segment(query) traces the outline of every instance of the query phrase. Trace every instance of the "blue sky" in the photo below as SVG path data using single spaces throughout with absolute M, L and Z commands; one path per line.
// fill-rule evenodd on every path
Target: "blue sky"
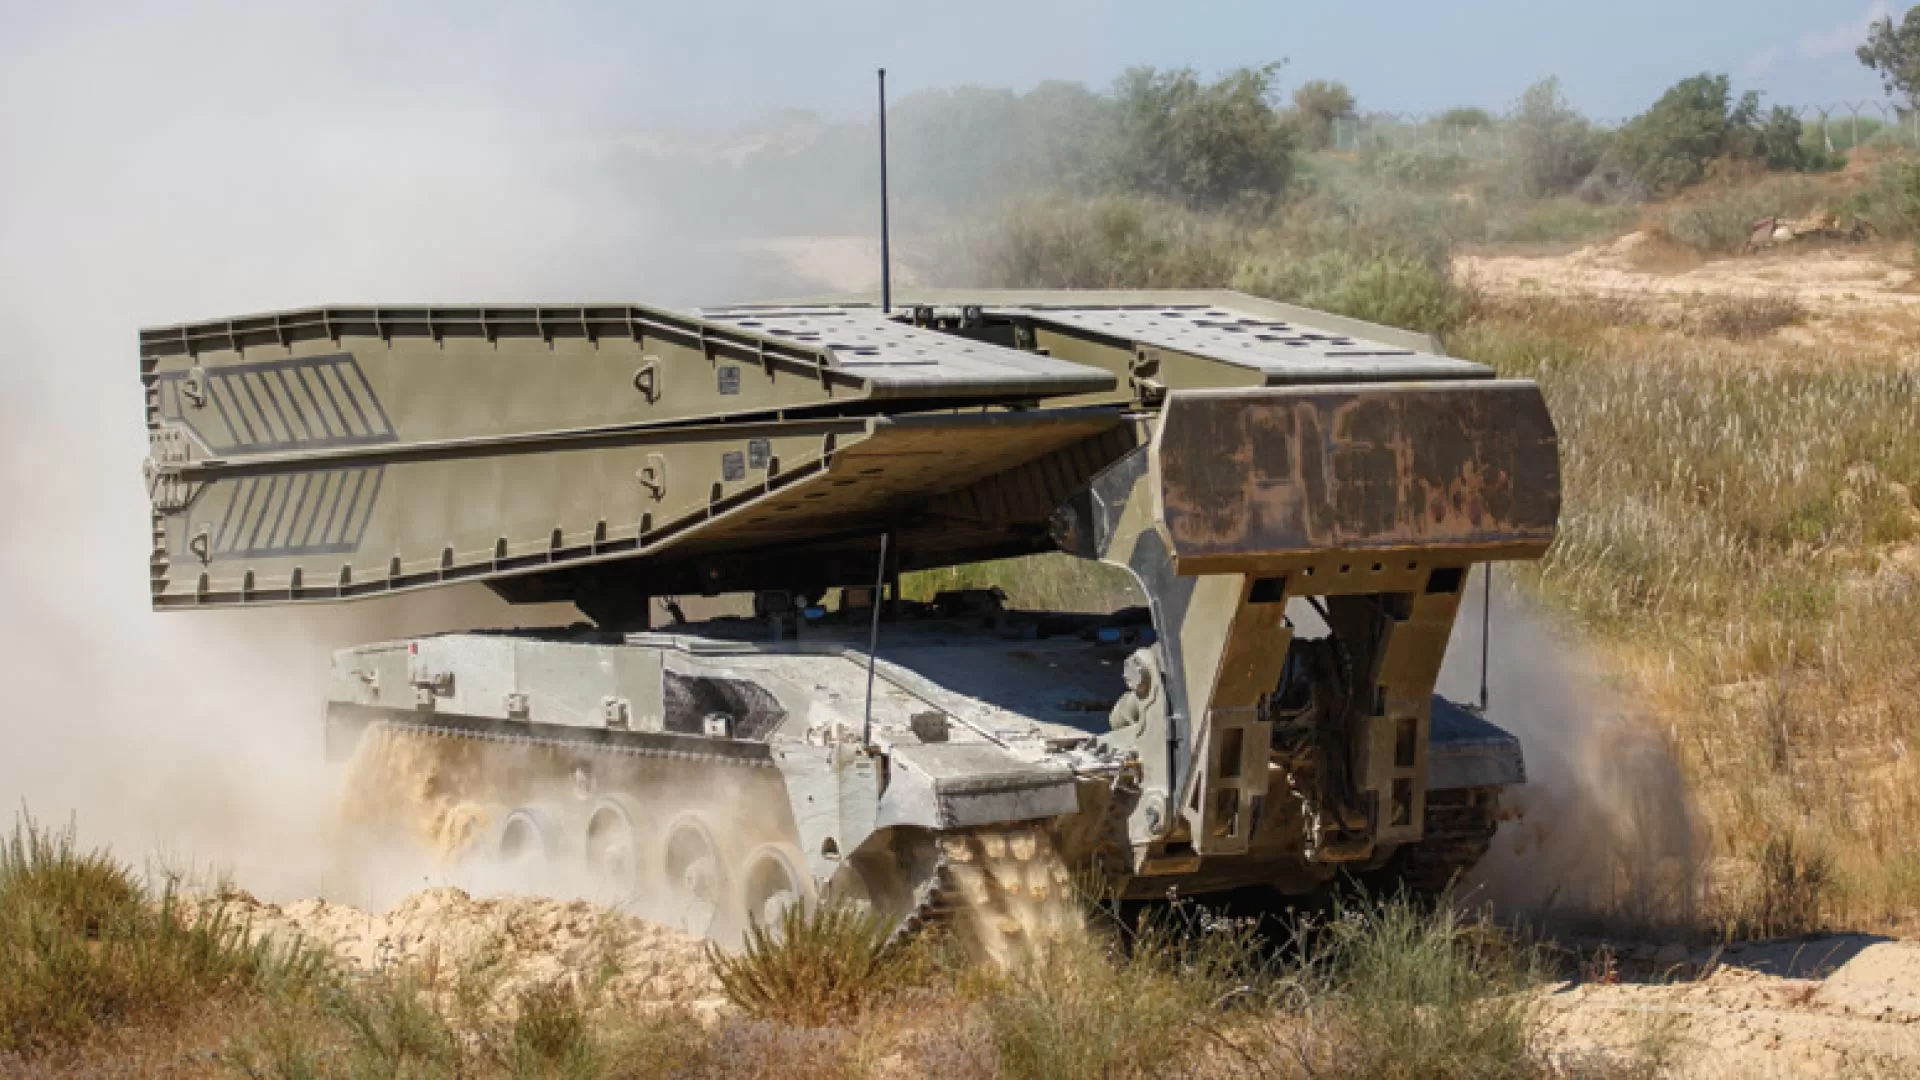
M 1502 108 L 1537 78 L 1559 74 L 1576 105 L 1596 116 L 1629 116 L 1676 79 L 1705 70 L 1730 72 L 1743 87 L 1764 90 L 1773 101 L 1807 104 L 1882 96 L 1877 80 L 1852 56 L 1869 18 L 1888 9 L 1867 0 L 1619 0 L 1573 3 L 1544 0 L 1375 0 L 1365 3 L 1286 0 L 1008 2 L 983 1 L 922 9 L 875 3 L 765 5 L 721 2 L 688 7 L 668 22 L 676 31 L 734 53 L 735 73 L 711 92 L 718 110 L 746 109 L 752 99 L 803 101 L 831 109 L 858 108 L 866 86 L 846 67 L 885 60 L 903 89 L 965 82 L 1021 86 L 1049 76 L 1103 84 L 1128 64 L 1190 65 L 1206 71 L 1288 58 L 1285 79 L 1340 78 L 1354 88 L 1364 106 L 1394 110 L 1424 110 L 1463 104 Z M 617 36 L 642 20 L 605 13 L 594 21 Z M 738 43 L 725 42 L 730 27 L 742 27 Z
M 650 123 L 725 124 L 783 105 L 843 114 L 867 107 L 871 67 L 884 62 L 901 91 L 966 83 L 1024 87 L 1049 76 L 1103 85 L 1128 65 L 1191 66 L 1208 71 L 1287 58 L 1286 81 L 1338 77 L 1355 89 L 1364 107 L 1426 111 L 1462 103 L 1502 109 L 1535 79 L 1558 74 L 1576 105 L 1598 118 L 1630 116 L 1678 78 L 1704 71 L 1729 72 L 1740 87 L 1764 90 L 1771 101 L 1800 105 L 1882 98 L 1878 81 L 1852 56 L 1870 18 L 1888 13 L 1887 0 L 1614 0 L 1574 3 L 1545 0 L 1377 0 L 1365 3 L 1288 0 L 975 0 L 962 4 L 733 0 L 698 3 L 603 5 L 538 16 L 494 15 L 525 45 L 566 61 L 595 110 Z
M 1678 78 L 1704 71 L 1725 72 L 1776 102 L 1803 105 L 1883 98 L 1877 80 L 1852 57 L 1869 18 L 1888 12 L 1888 0 L 1403 0 L 1338 3 L 1288 0 L 981 0 L 936 4 L 846 0 L 675 0 L 671 2 L 505 4 L 466 0 L 400 4 L 353 0 L 284 6 L 180 0 L 163 8 L 139 3 L 67 6 L 0 0 L 0 54 L 29 53 L 42 41 L 64 53 L 114 53 L 115 43 L 169 53 L 159 70 L 188 72 L 199 59 L 261 71 L 261 106 L 296 96 L 274 81 L 354 98 L 371 92 L 435 97 L 471 108 L 514 107 L 596 127 L 729 127 L 787 107 L 850 116 L 870 107 L 872 67 L 885 64 L 898 91 L 967 84 L 1024 88 L 1051 77 L 1103 86 L 1129 65 L 1192 66 L 1206 72 L 1286 58 L 1285 83 L 1336 77 L 1354 88 L 1363 107 L 1416 112 L 1466 103 L 1501 110 L 1536 79 L 1558 74 L 1576 106 L 1600 119 L 1630 116 Z

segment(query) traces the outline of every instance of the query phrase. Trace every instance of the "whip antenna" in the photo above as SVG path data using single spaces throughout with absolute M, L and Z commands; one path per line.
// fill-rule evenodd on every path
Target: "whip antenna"
M 1489 701 L 1488 676 L 1490 649 L 1491 583 L 1493 563 L 1485 563 L 1483 567 L 1483 606 L 1479 702 L 1480 710 L 1484 715 Z
M 887 574 L 887 565 L 890 533 L 882 533 L 875 589 L 872 595 L 872 616 L 871 621 L 865 709 L 862 738 L 862 747 L 871 746 L 871 733 L 873 710 L 873 700 L 882 596 Z
M 878 68 L 880 196 L 880 234 L 881 294 L 883 314 L 890 313 L 891 302 L 887 167 L 887 154 L 885 68 Z

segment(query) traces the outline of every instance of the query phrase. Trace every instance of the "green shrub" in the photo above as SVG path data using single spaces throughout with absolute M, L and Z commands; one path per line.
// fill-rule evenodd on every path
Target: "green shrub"
M 1895 193 L 1893 209 L 1902 230 L 1909 235 L 1920 235 L 1920 162 L 1905 161 L 1898 164 L 1894 176 Z
M 1867 41 L 1856 50 L 1856 56 L 1860 63 L 1880 74 L 1887 94 L 1904 99 L 1909 108 L 1920 108 L 1920 8 L 1910 8 L 1897 25 L 1891 15 L 1883 15 L 1870 25 Z
M 1485 226 L 1486 208 L 1441 194 L 1421 192 L 1363 180 L 1329 185 L 1290 203 L 1272 230 L 1248 235 L 1248 246 L 1258 254 L 1342 251 L 1365 258 L 1389 254 L 1423 261 L 1440 270 L 1448 264 L 1453 244 L 1479 235 Z
M 1235 276 L 1232 283 L 1237 290 L 1372 322 L 1419 331 L 1444 332 L 1460 324 L 1471 309 L 1470 296 L 1450 278 L 1447 272 L 1419 259 L 1390 254 L 1364 256 L 1341 250 L 1324 250 L 1297 257 L 1281 254 L 1250 259 Z
M 1369 170 L 1387 183 L 1428 190 L 1449 187 L 1457 182 L 1467 166 L 1466 159 L 1456 154 L 1441 154 L 1395 149 L 1386 149 L 1369 154 L 1366 163 Z
M 1196 214 L 1164 201 L 1122 197 L 1072 201 L 1047 200 L 1016 203 L 987 228 L 965 238 L 957 260 L 972 267 L 968 276 L 979 282 L 1000 287 L 1057 288 L 1217 288 L 1230 279 L 1248 245 L 1243 233 L 1225 219 Z
M 1750 94 L 1736 104 L 1731 98 L 1730 80 L 1726 75 L 1701 75 L 1683 80 L 1667 90 L 1653 106 L 1623 127 L 1611 146 L 1606 163 L 1617 185 L 1639 198 L 1657 198 L 1674 192 L 1704 179 L 1708 163 L 1734 151 L 1737 137 L 1752 125 L 1759 106 L 1757 96 Z
M 1314 79 L 1301 85 L 1293 94 L 1294 115 L 1300 130 L 1303 147 L 1310 150 L 1324 149 L 1332 145 L 1336 122 L 1355 116 L 1355 100 L 1350 90 L 1341 83 Z
M 1496 126 L 1496 120 L 1486 109 L 1475 107 L 1457 107 L 1446 110 L 1437 121 L 1442 127 L 1454 129 L 1490 129 Z
M 1887 129 L 1886 123 L 1877 117 L 1861 116 L 1857 117 L 1849 113 L 1808 120 L 1804 126 L 1803 144 L 1810 153 L 1844 155 L 1870 144 L 1881 136 Z M 1837 164 L 1844 163 L 1844 158 L 1836 156 L 1832 160 Z
M 930 601 L 941 591 L 1000 587 L 1009 607 L 1019 609 L 1108 613 L 1148 603 L 1133 574 L 1114 565 L 1057 552 L 935 569 L 902 575 L 902 594 L 912 600 Z
M 1557 78 L 1548 78 L 1528 88 L 1523 94 L 1518 109 L 1511 122 L 1510 139 L 1514 154 L 1517 185 L 1525 195 L 1537 197 L 1573 191 L 1593 170 L 1605 149 L 1605 139 L 1586 119 L 1568 105 Z
M 1729 76 L 1702 74 L 1675 83 L 1645 112 L 1620 129 L 1600 167 L 1610 189 L 1629 198 L 1648 199 L 1668 196 L 1703 181 L 1713 163 L 1723 159 L 1754 162 L 1776 170 L 1802 172 L 1835 167 L 1837 162 L 1823 151 L 1812 153 L 1804 145 L 1805 126 L 1793 110 L 1777 106 L 1763 116 L 1757 91 L 1733 98 Z
M 1891 239 L 1912 239 L 1920 236 L 1920 169 L 1913 158 L 1904 156 L 1880 162 L 1870 170 L 1865 181 L 1848 194 L 1840 208 L 1848 215 L 1870 222 L 1881 236 Z
M 1204 83 L 1190 70 L 1162 71 L 1137 67 L 1121 75 L 1113 92 L 1116 126 L 1104 179 L 1109 190 L 1162 198 L 1197 207 L 1220 207 L 1248 197 L 1276 199 L 1284 193 L 1293 175 L 1293 136 L 1289 126 L 1271 104 L 1279 64 L 1231 71 L 1211 83 Z

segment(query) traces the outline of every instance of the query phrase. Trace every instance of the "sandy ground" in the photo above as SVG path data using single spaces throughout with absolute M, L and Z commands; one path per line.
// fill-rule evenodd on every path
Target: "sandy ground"
M 1690 1080 L 1789 1077 L 1920 1077 L 1920 943 L 1865 936 L 1837 936 L 1703 950 L 1673 945 L 1622 950 L 1616 961 L 1588 963 L 1588 977 L 1541 991 L 1546 1040 L 1553 1056 L 1569 1063 L 1656 1058 L 1668 1063 L 1661 1075 Z M 727 1008 L 698 939 L 583 902 L 524 897 L 477 899 L 456 888 L 417 892 L 381 916 L 316 899 L 272 906 L 240 893 L 227 897 L 230 912 L 264 934 L 325 945 L 352 966 L 369 971 L 416 964 L 442 978 L 488 977 L 502 993 L 536 982 L 597 982 L 617 1007 L 687 1006 L 709 1014 Z
M 1572 1060 L 1653 1058 L 1667 1063 L 1661 1075 L 1696 1080 L 1795 1077 L 1920 1077 L 1920 944 L 1856 934 L 1693 952 L 1674 946 L 1631 953 L 1614 969 L 1648 981 L 1611 981 L 1602 969 L 1591 979 L 1558 987 L 1543 996 L 1547 1041 L 1556 1057 Z
M 459 888 L 444 887 L 414 893 L 382 915 L 323 900 L 303 900 L 280 905 L 263 903 L 244 893 L 229 893 L 220 900 L 231 917 L 248 923 L 256 933 L 283 941 L 298 938 L 330 949 L 345 963 L 367 972 L 409 967 L 446 978 L 492 978 L 503 995 L 525 985 L 566 981 L 583 987 L 593 984 L 620 1006 L 686 1005 L 699 1010 L 720 1009 L 724 1000 L 699 939 L 585 902 L 529 897 L 474 898 Z
M 1618 239 L 1551 256 L 1498 254 L 1461 255 L 1454 262 L 1463 279 L 1498 294 L 1667 298 L 1790 295 L 1816 314 L 1920 312 L 1920 294 L 1913 269 L 1896 265 L 1891 246 L 1801 243 L 1749 255 L 1702 262 L 1666 248 L 1647 233 L 1636 231 Z

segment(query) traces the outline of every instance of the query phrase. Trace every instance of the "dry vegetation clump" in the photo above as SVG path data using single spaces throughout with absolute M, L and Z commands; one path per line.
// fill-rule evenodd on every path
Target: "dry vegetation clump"
M 855 1029 L 820 1028 L 774 1036 L 765 1020 L 732 1030 L 801 1046 L 854 1048 L 837 1061 L 855 1075 L 873 1069 L 958 1078 L 1135 1078 L 1173 1076 L 1441 1080 L 1487 1077 L 1529 1080 L 1560 1076 L 1539 1044 L 1534 992 L 1546 975 L 1537 953 L 1485 919 L 1462 918 L 1448 905 L 1429 907 L 1395 896 L 1343 908 L 1325 920 L 1303 919 L 1286 929 L 1283 943 L 1264 940 L 1253 924 L 1218 917 L 1190 903 L 1177 903 L 1126 925 L 1107 914 L 1098 933 L 1073 938 L 1004 969 L 943 968 L 909 1002 L 866 1013 Z M 778 952 L 790 938 L 769 938 L 764 952 Z M 812 954 L 815 945 L 793 945 L 796 956 Z M 738 1005 L 758 1009 L 758 992 Z
M 865 918 L 832 906 L 797 911 L 723 963 L 731 1004 L 717 1011 L 638 1006 L 607 992 L 618 977 L 615 948 L 544 981 L 522 982 L 480 953 L 457 965 L 433 959 L 362 973 L 300 949 L 274 951 L 218 917 L 217 905 L 163 928 L 174 907 L 146 895 L 124 865 L 26 824 L 0 865 L 0 903 L 8 934 L 42 916 L 43 944 L 22 951 L 23 937 L 4 940 L 6 1046 L 0 1070 L 50 1076 L 122 1070 L 134 1059 L 176 1074 L 306 1080 L 368 1077 L 704 1080 L 738 1076 L 1029 1078 L 1212 1076 L 1299 1078 L 1564 1077 L 1541 1051 L 1535 993 L 1544 974 L 1535 952 L 1491 924 L 1393 897 L 1291 924 L 1276 947 L 1256 927 L 1180 902 L 1125 926 L 1108 912 L 1097 932 L 1072 936 L 1008 969 L 970 967 L 936 943 L 893 944 Z M 93 958 L 84 978 L 58 984 L 22 972 L 84 952 Z M 147 1023 L 197 1017 L 135 1058 L 126 1056 Z M 118 944 L 122 929 L 143 918 L 148 952 Z
M 1699 252 L 1712 255 L 1736 254 L 1746 249 L 1756 220 L 1771 217 L 1797 217 L 1827 208 L 1829 187 L 1801 177 L 1771 177 L 1756 183 L 1718 183 L 1669 207 L 1652 212 L 1648 231 Z
M 166 1023 L 217 999 L 257 994 L 322 976 L 322 959 L 303 950 L 279 948 L 250 938 L 246 928 L 220 916 L 189 919 L 170 886 L 157 896 L 127 867 L 105 853 L 79 849 L 72 829 L 48 829 L 23 816 L 10 837 L 0 839 L 0 1062 L 67 1048 L 130 1023 Z
M 927 983 L 938 970 L 937 946 L 926 937 L 896 938 L 892 921 L 846 904 L 789 905 L 776 925 L 750 924 L 740 952 L 730 952 L 709 944 L 708 956 L 729 999 L 749 1017 L 812 1028 L 850 1020 L 905 989 Z
M 1763 293 L 1745 296 L 1730 295 L 1708 298 L 1686 306 L 1681 325 L 1693 328 L 1695 333 L 1739 341 L 1763 339 L 1786 327 L 1801 324 L 1807 317 L 1807 309 L 1791 293 Z
M 1479 1080 L 1519 1080 L 1553 1075 L 1537 1039 L 1537 1006 L 1529 991 L 1545 977 L 1540 956 L 1488 920 L 1463 918 L 1450 903 L 1428 910 L 1398 897 L 1337 910 L 1323 926 L 1307 928 L 1292 981 L 1299 992 L 1297 1022 L 1277 1037 L 1276 1044 L 1304 1076 L 1334 1080 Z
M 1069 942 L 1006 972 L 992 984 L 980 1007 L 999 1076 L 1083 1078 L 1158 1076 L 1209 1061 L 1220 1070 L 1258 1060 L 1257 1053 L 1231 1034 L 1246 1021 L 1262 1015 L 1272 1003 L 1273 967 L 1263 956 L 1263 944 L 1247 925 L 1211 921 L 1202 910 L 1178 904 L 1162 916 L 1142 918 L 1122 933 L 1095 935 Z
M 1550 305 L 1481 322 L 1455 340 L 1456 351 L 1543 383 L 1560 429 L 1566 501 L 1560 541 L 1531 577 L 1540 594 L 1615 648 L 1666 718 L 1728 862 L 1718 899 L 1729 924 L 1755 931 L 1912 918 L 1920 901 L 1909 830 L 1920 801 L 1909 750 L 1920 731 L 1919 679 L 1908 629 L 1920 613 L 1920 519 L 1909 487 L 1920 474 L 1920 375 L 1894 357 L 1838 359 L 1779 346 L 1764 362 L 1730 345 L 1680 334 L 1621 328 L 1610 314 Z

